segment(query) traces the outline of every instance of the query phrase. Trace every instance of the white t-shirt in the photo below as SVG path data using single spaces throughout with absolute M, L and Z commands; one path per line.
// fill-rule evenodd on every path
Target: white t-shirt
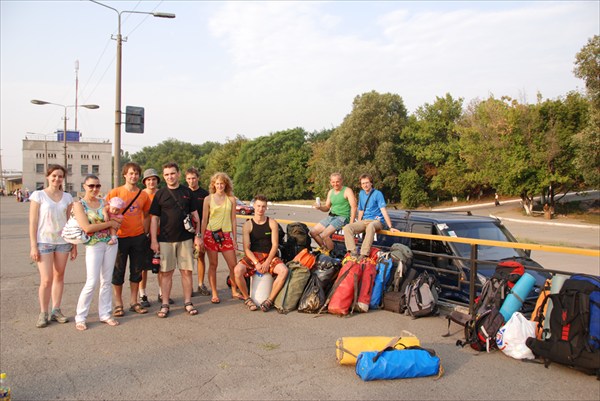
M 67 244 L 60 234 L 67 221 L 67 215 L 66 213 L 68 205 L 73 204 L 73 199 L 71 195 L 67 193 L 63 193 L 62 199 L 57 203 L 49 197 L 44 190 L 37 190 L 32 193 L 29 199 L 40 204 L 37 232 L 37 243 L 60 244 Z

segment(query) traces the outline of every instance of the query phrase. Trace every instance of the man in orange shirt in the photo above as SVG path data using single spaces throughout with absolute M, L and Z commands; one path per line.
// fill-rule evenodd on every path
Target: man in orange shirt
M 137 183 L 140 177 L 141 169 L 137 163 L 129 162 L 123 166 L 122 173 L 125 179 L 125 185 L 112 189 L 106 197 L 108 202 L 113 197 L 119 197 L 126 202 L 126 209 L 122 211 L 123 219 L 121 226 L 117 233 L 119 250 L 112 277 L 114 306 L 113 314 L 116 318 L 124 315 L 122 293 L 127 263 L 129 258 L 130 304 L 130 311 L 142 314 L 149 312 L 138 301 L 139 282 L 141 281 L 147 242 L 145 237 L 149 230 L 149 210 L 151 203 L 148 194 L 137 187 Z

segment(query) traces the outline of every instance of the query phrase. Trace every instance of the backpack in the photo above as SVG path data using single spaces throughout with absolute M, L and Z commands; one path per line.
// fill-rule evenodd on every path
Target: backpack
M 310 277 L 310 271 L 307 267 L 296 261 L 291 261 L 286 264 L 288 268 L 288 275 L 284 284 L 274 301 L 274 305 L 278 312 L 285 314 L 296 309 Z
M 406 287 L 404 295 L 406 309 L 406 313 L 414 318 L 415 318 L 438 314 L 438 293 L 441 291 L 435 277 L 425 272 L 423 272 Z
M 393 261 L 389 254 L 384 254 L 378 259 L 376 270 L 377 272 L 373 286 L 372 296 L 369 305 L 369 309 L 378 309 L 382 307 L 383 303 L 383 296 L 391 278 L 391 274 L 393 265 Z
M 305 313 L 318 313 L 326 302 L 327 295 L 331 288 L 336 278 L 341 267 L 341 260 L 321 254 L 317 257 L 315 265 L 311 271 L 309 280 L 304 289 L 298 305 L 298 311 Z
M 286 229 L 287 233 L 287 238 L 284 255 L 284 259 L 291 260 L 304 248 L 311 249 L 311 239 L 309 235 L 309 230 L 307 225 L 301 222 L 294 222 L 288 224 Z
M 326 301 L 320 312 L 326 307 L 329 313 L 343 316 L 353 312 L 358 296 L 363 269 L 362 265 L 353 260 L 349 260 L 343 265 Z
M 456 345 L 463 347 L 468 344 L 475 350 L 480 351 L 485 351 L 490 352 L 490 350 L 497 348 L 496 335 L 499 330 L 505 323 L 504 317 L 503 317 L 498 308 L 495 307 L 475 316 L 475 318 L 467 321 L 464 331 L 465 341 L 457 340 Z
M 286 234 L 281 225 L 281 224 L 278 223 L 278 230 L 279 242 L 278 246 L 279 254 L 278 256 L 284 259 L 285 248 L 286 244 L 285 237 Z M 285 259 L 284 262 L 288 262 Z
M 545 338 L 544 329 L 544 322 L 547 315 L 548 303 L 548 298 L 550 294 L 551 288 L 552 279 L 547 279 L 542 289 L 541 290 L 535 305 L 534 310 L 531 316 L 531 321 L 536 322 L 536 338 L 541 339 Z
M 373 290 L 375 279 L 377 275 L 377 269 L 375 264 L 368 261 L 363 261 L 361 264 L 362 274 L 359 286 L 358 296 L 356 302 L 356 310 L 359 312 L 368 312 L 373 294 Z
M 591 373 L 595 373 L 600 379 L 600 278 L 591 275 L 577 274 L 566 280 L 558 294 L 552 294 L 547 298 L 552 300 L 552 310 L 549 317 L 550 321 L 550 338 L 545 341 L 532 337 L 527 339 L 526 343 L 536 356 L 544 359 L 546 367 L 553 361 L 581 369 Z
M 481 314 L 495 307 L 500 309 L 506 297 L 517 281 L 521 278 L 525 271 L 523 265 L 514 261 L 503 261 L 498 264 L 494 273 L 490 279 L 483 285 L 480 295 L 475 301 L 475 308 L 474 306 L 475 315 Z

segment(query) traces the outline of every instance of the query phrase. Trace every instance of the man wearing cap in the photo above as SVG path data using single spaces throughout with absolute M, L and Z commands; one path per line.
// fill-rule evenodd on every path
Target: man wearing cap
M 204 198 L 210 194 L 207 191 L 199 186 L 199 173 L 197 169 L 193 167 L 191 167 L 186 170 L 185 178 L 189 188 L 192 192 L 193 196 L 196 200 L 199 206 L 198 213 L 200 221 L 202 220 Z M 198 284 L 197 293 L 193 293 L 193 295 L 198 295 L 207 296 L 211 295 L 211 291 L 204 285 L 205 269 L 205 254 L 204 250 L 197 249 L 195 255 L 197 254 Z
M 138 301 L 139 284 L 142 278 L 142 273 L 147 243 L 146 235 L 149 230 L 149 211 L 151 203 L 147 193 L 138 188 L 137 184 L 141 173 L 141 167 L 136 163 L 130 162 L 123 165 L 122 174 L 125 179 L 125 184 L 110 191 L 105 199 L 108 201 L 115 196 L 124 200 L 127 206 L 122 212 L 123 216 L 123 221 L 117 233 L 119 240 L 119 253 L 116 260 L 112 278 L 114 307 L 113 316 L 122 317 L 125 313 L 123 304 L 122 293 L 127 263 L 129 259 L 130 303 L 130 311 L 140 314 L 144 314 L 148 312 Z
M 150 242 L 149 235 L 148 233 L 147 248 L 147 252 L 144 259 L 144 267 L 142 271 L 142 279 L 139 285 L 139 291 L 140 303 L 145 309 L 151 306 L 146 293 L 146 288 L 148 271 L 151 270 L 156 273 L 159 269 L 159 265 L 153 265 L 152 262 L 153 252 L 150 247 Z M 151 203 L 155 195 L 158 190 L 158 185 L 160 181 L 160 177 L 155 169 L 149 168 L 144 171 L 143 176 L 142 183 L 145 187 L 144 191 L 148 196 Z M 159 304 L 162 301 L 161 298 L 160 282 L 161 276 L 158 274 L 159 293 L 158 300 Z M 173 303 L 171 299 L 168 302 Z

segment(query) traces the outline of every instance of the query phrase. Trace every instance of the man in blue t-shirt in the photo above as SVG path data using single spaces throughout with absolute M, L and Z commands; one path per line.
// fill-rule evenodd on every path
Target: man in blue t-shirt
M 346 249 L 353 256 L 363 258 L 369 255 L 376 231 L 384 229 L 384 228 L 394 232 L 399 232 L 396 228 L 391 227 L 391 221 L 386 209 L 386 204 L 383 195 L 380 191 L 373 188 L 373 177 L 369 174 L 362 174 L 359 179 L 360 183 L 362 189 L 359 194 L 358 209 L 358 217 L 357 222 L 352 222 L 343 227 Z M 356 251 L 355 234 L 365 233 L 359 256 Z

